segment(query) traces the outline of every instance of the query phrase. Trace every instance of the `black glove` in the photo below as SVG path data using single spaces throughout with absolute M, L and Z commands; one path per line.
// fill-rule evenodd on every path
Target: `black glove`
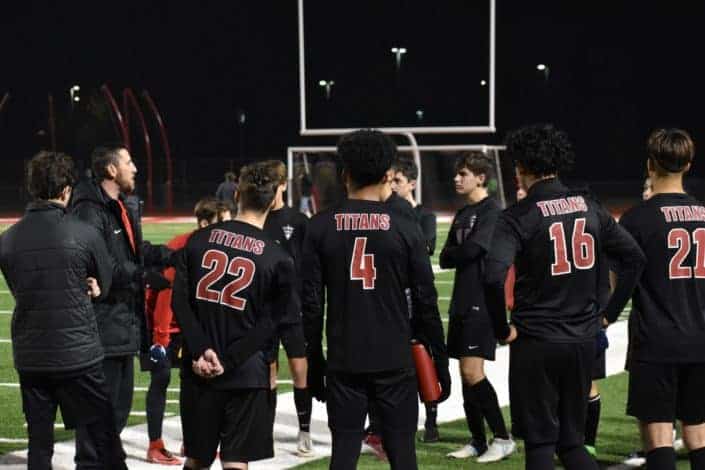
M 318 352 L 309 355 L 308 360 L 307 384 L 312 396 L 321 402 L 326 402 L 326 385 L 325 381 L 326 371 L 326 362 L 322 352 Z
M 144 272 L 143 277 L 143 281 L 146 288 L 151 289 L 155 291 L 160 291 L 167 288 L 170 288 L 171 286 L 170 282 L 159 272 L 149 270 Z
M 451 380 L 448 361 L 447 359 L 438 359 L 434 361 L 439 382 L 441 386 L 441 394 L 438 400 L 438 404 L 448 399 L 451 393 Z

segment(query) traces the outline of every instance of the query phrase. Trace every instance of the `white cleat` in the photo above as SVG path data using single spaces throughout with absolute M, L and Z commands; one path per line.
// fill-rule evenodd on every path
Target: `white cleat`
M 645 454 L 641 451 L 637 451 L 630 454 L 623 462 L 623 464 L 629 467 L 639 468 L 646 465 L 646 461 Z
M 298 435 L 297 455 L 301 457 L 311 457 L 317 455 L 314 449 L 310 432 L 300 431 Z
M 471 443 L 469 443 L 458 450 L 447 454 L 447 457 L 458 459 L 466 459 L 471 457 L 475 457 L 479 455 L 478 449 Z
M 496 462 L 505 459 L 516 451 L 516 443 L 510 438 L 506 439 L 494 438 L 487 451 L 480 456 L 476 461 L 479 463 L 487 463 Z

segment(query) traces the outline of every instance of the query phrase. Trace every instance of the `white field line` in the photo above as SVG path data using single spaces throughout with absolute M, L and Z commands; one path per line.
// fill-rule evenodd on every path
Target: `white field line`
M 0 343 L 11 343 L 11 339 L 1 338 L 0 339 Z
M 12 315 L 13 311 L 11 310 L 0 310 L 0 315 Z
M 27 444 L 29 439 L 25 438 L 4 438 L 0 437 L 0 443 L 19 444 Z

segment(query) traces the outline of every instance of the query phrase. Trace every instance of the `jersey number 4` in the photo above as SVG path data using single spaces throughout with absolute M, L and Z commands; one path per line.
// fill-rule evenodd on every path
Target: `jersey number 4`
M 705 228 L 698 228 L 692 232 L 692 238 L 693 242 L 696 246 L 696 259 L 694 268 L 682 264 L 688 256 L 691 250 L 691 235 L 685 228 L 672 228 L 668 234 L 667 241 L 669 249 L 677 249 L 669 264 L 669 279 L 678 279 L 705 278 Z
M 375 255 L 366 253 L 365 252 L 367 241 L 367 237 L 356 237 L 350 267 L 350 280 L 361 280 L 363 289 L 366 290 L 373 290 L 375 287 L 376 274 L 375 259 Z
M 594 237 L 589 233 L 585 232 L 586 222 L 586 218 L 579 218 L 574 221 L 571 244 L 573 264 L 577 270 L 585 270 L 590 269 L 594 266 L 595 258 Z M 549 229 L 549 235 L 552 242 L 553 242 L 554 262 L 551 266 L 551 272 L 552 276 L 558 276 L 568 274 L 572 272 L 571 262 L 568 259 L 565 231 L 563 222 L 554 222 Z
M 254 277 L 256 266 L 249 258 L 237 257 L 230 260 L 227 254 L 219 250 L 207 250 L 203 256 L 201 266 L 209 270 L 197 283 L 196 295 L 197 299 L 219 304 L 241 311 L 246 308 L 246 299 L 236 296 L 251 284 Z M 223 278 L 226 273 L 235 278 L 220 290 L 212 289 L 213 285 Z

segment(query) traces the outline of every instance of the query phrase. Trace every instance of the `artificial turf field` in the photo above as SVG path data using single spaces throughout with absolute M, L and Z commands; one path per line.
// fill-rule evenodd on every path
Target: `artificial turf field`
M 26 447 L 26 442 L 6 442 L 10 439 L 27 439 L 16 371 L 13 366 L 10 339 L 11 313 L 14 303 L 4 280 L 0 276 L 0 454 Z M 620 463 L 624 456 L 638 447 L 638 437 L 634 420 L 625 416 L 626 376 L 622 374 L 607 379 L 601 382 L 602 406 L 602 417 L 598 439 L 598 460 L 606 464 Z M 463 445 L 468 439 L 466 423 L 463 420 L 441 425 L 442 442 L 433 444 L 418 444 L 417 451 L 420 469 L 439 469 L 466 468 L 469 461 L 455 461 L 445 458 L 445 454 Z M 193 224 L 175 223 L 152 223 L 143 225 L 144 238 L 154 243 L 164 243 L 176 235 L 194 229 Z M 149 382 L 149 374 L 140 371 L 137 360 L 135 366 L 135 388 L 133 414 L 128 421 L 130 425 L 144 423 L 145 390 Z M 452 290 L 453 275 L 452 270 L 436 273 L 436 281 L 439 297 L 439 307 L 445 328 L 449 301 Z M 174 371 L 168 394 L 167 413 L 178 414 L 178 393 L 179 381 L 178 374 Z M 280 379 L 285 382 L 278 385 L 279 392 L 291 391 L 290 377 L 284 352 L 280 351 Z M 503 469 L 523 469 L 523 454 L 520 447 L 520 453 L 499 464 L 492 464 L 490 468 Z M 378 469 L 388 468 L 387 464 L 381 464 L 369 455 L 362 455 L 358 469 Z M 438 265 L 438 253 L 446 237 L 449 224 L 438 224 L 438 249 L 432 260 L 434 265 Z M 321 469 L 328 468 L 327 458 L 297 467 L 304 469 Z M 60 424 L 56 430 L 56 440 L 71 439 L 73 433 L 65 430 Z M 678 468 L 688 468 L 687 456 L 681 455 Z M 454 386 L 459 386 L 457 374 L 453 373 Z M 62 423 L 59 415 L 56 423 Z

